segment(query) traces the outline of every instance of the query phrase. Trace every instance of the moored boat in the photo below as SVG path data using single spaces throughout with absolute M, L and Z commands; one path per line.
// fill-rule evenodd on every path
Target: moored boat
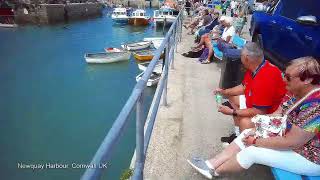
M 134 11 L 133 10 L 131 17 L 129 17 L 129 24 L 137 26 L 146 25 L 148 25 L 150 20 L 150 17 L 148 16 L 146 16 L 146 11 L 142 9 L 138 9 Z
M 8 24 L 0 23 L 0 27 L 7 28 L 15 28 L 19 26 L 16 24 Z
M 111 63 L 116 62 L 129 60 L 131 53 L 129 52 L 107 52 L 105 53 L 88 53 L 84 56 L 87 63 Z
M 5 7 L 5 4 L 3 7 L 0 7 L 0 27 L 7 28 L 14 28 L 19 26 L 16 23 L 15 25 L 14 16 L 14 9 L 8 6 L 9 7 Z M 1 2 L 0 1 L 0 6 L 1 6 Z
M 139 50 L 144 49 L 150 47 L 151 43 L 152 42 L 147 41 L 143 41 L 141 42 L 133 43 L 125 44 L 121 45 L 122 48 L 128 50 Z
M 146 50 L 144 51 L 134 52 L 133 54 L 136 60 L 143 61 L 149 61 L 153 59 L 155 51 L 153 50 Z M 163 54 L 161 54 L 160 58 L 163 58 Z
M 125 8 L 115 8 L 111 16 L 113 21 L 117 23 L 128 23 L 128 20 L 129 18 L 127 14 L 127 9 Z
M 162 73 L 163 63 L 160 61 L 159 60 L 155 67 L 153 71 L 154 72 L 159 73 L 157 74 L 161 74 Z M 145 63 L 140 63 L 139 62 L 138 67 L 141 71 L 145 71 L 149 65 L 151 63 L 149 62 L 143 62 Z
M 161 44 L 164 39 L 164 37 L 151 37 L 149 38 L 145 38 L 142 40 L 147 41 L 153 42 L 152 43 L 154 47 L 154 48 L 158 49 L 159 48 Z
M 174 22 L 177 17 L 179 13 L 180 12 L 175 9 L 167 7 L 163 7 L 158 10 L 154 11 L 154 13 L 153 20 L 156 25 L 163 25 L 167 26 L 172 24 Z
M 161 78 L 161 74 L 155 73 L 157 72 L 153 72 L 148 80 L 146 85 L 149 87 L 156 85 L 157 85 Z M 136 76 L 136 80 L 137 82 L 141 79 L 144 74 L 144 72 L 140 73 L 140 74 Z

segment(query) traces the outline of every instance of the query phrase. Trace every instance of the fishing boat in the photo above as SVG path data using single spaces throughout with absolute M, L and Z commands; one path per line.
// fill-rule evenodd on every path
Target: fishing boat
M 163 66 L 162 68 L 163 64 L 161 61 L 160 61 L 159 60 L 155 67 L 153 71 L 154 72 L 159 73 L 157 74 L 161 74 L 162 72 Z M 145 71 L 149 65 L 151 63 L 149 62 L 143 62 L 145 63 L 140 63 L 139 62 L 138 67 L 141 71 Z
M 150 47 L 151 43 L 152 42 L 147 41 L 143 41 L 141 42 L 133 43 L 125 44 L 121 45 L 122 48 L 128 50 L 139 50 L 144 49 Z
M 142 9 L 138 9 L 134 11 L 133 10 L 131 17 L 129 17 L 129 23 L 130 25 L 141 26 L 148 25 L 150 20 L 150 17 L 148 16 L 146 16 L 146 11 Z
M 156 26 L 160 25 L 164 25 L 166 26 L 170 25 L 174 22 L 177 17 L 179 13 L 179 11 L 175 9 L 168 7 L 163 7 L 158 10 L 155 10 L 154 13 L 153 20 Z
M 104 53 L 86 53 L 85 56 L 84 56 L 87 63 L 111 63 L 116 62 L 129 60 L 131 53 L 129 52 L 108 52 Z
M 153 42 L 152 43 L 154 47 L 154 48 L 158 49 L 159 48 L 161 44 L 164 39 L 164 37 L 151 37 L 149 38 L 145 38 L 142 40 L 147 41 Z
M 148 80 L 146 85 L 149 87 L 156 85 L 157 85 L 161 78 L 161 74 L 155 73 L 157 72 L 153 72 Z M 140 74 L 136 76 L 136 80 L 137 82 L 141 79 L 144 74 L 144 72 L 140 73 Z
M 143 50 L 145 51 L 134 52 L 133 54 L 136 60 L 143 61 L 149 61 L 153 59 L 155 51 L 153 50 Z M 163 58 L 163 54 L 161 54 L 160 58 Z
M 15 24 L 14 19 L 14 9 L 8 6 L 8 7 L 0 7 L 0 27 L 5 28 L 14 28 L 19 27 L 17 26 L 19 25 Z M 1 6 L 1 2 L 0 5 Z
M 127 9 L 125 8 L 115 8 L 111 16 L 112 20 L 117 23 L 128 23 L 129 16 L 127 14 Z

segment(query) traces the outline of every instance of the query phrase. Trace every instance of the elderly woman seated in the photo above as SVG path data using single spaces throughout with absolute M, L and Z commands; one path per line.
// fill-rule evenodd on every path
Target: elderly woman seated
M 232 17 L 228 17 L 222 16 L 220 19 L 220 21 L 223 27 L 224 27 L 221 37 L 218 37 L 218 33 L 217 32 L 213 30 L 212 33 L 212 38 L 210 34 L 206 34 L 202 36 L 200 42 L 194 49 L 197 49 L 202 48 L 203 45 L 205 45 L 205 47 L 209 49 L 208 57 L 207 60 L 202 62 L 204 64 L 206 64 L 211 63 L 211 59 L 214 53 L 213 48 L 213 46 L 217 46 L 218 43 L 230 43 L 230 42 L 232 38 L 235 33 L 235 29 L 232 25 Z M 215 39 L 215 41 L 212 41 L 210 40 Z
M 304 57 L 293 60 L 286 69 L 284 77 L 287 84 L 287 90 L 294 95 L 281 105 L 276 113 L 281 113 L 287 115 L 285 132 L 283 136 L 274 136 L 262 138 L 256 138 L 256 130 L 252 129 L 246 129 L 225 149 L 220 154 L 209 160 L 203 160 L 199 158 L 195 158 L 188 160 L 189 164 L 203 175 L 210 179 L 214 176 L 224 175 L 229 173 L 242 171 L 248 169 L 254 164 L 260 164 L 281 169 L 298 174 L 309 176 L 320 176 L 320 65 L 318 61 L 311 57 Z

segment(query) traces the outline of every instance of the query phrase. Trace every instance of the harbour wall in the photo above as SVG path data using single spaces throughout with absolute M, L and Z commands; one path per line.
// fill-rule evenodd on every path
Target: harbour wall
M 41 4 L 36 7 L 27 9 L 23 8 L 19 9 L 15 12 L 15 19 L 16 23 L 21 24 L 45 24 L 63 22 L 70 20 L 74 20 L 83 19 L 91 17 L 100 16 L 102 15 L 102 10 L 103 6 L 99 3 L 71 3 L 69 4 Z
M 122 5 L 131 7 L 136 8 L 148 8 L 150 7 L 155 8 L 159 8 L 159 0 L 147 0 L 149 1 L 141 0 L 143 1 L 139 0 L 110 0 L 112 1 L 108 1 L 107 4 L 111 6 L 114 5 Z

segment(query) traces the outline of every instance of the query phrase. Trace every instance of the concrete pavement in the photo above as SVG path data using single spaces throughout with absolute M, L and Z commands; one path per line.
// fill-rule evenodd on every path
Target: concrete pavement
M 218 112 L 213 91 L 219 84 L 221 69 L 221 62 L 216 62 L 209 64 L 200 64 L 197 59 L 183 57 L 181 53 L 189 51 L 195 37 L 186 34 L 184 28 L 182 41 L 178 46 L 178 51 L 175 55 L 175 69 L 170 71 L 168 85 L 168 107 L 161 106 L 158 113 L 150 143 L 146 159 L 144 174 L 145 179 L 152 180 L 200 180 L 205 178 L 190 167 L 186 160 L 194 156 L 200 156 L 204 158 L 208 158 L 212 157 L 223 149 L 222 145 L 220 141 L 220 137 L 229 135 L 233 128 L 233 124 L 232 117 L 224 115 Z M 262 180 L 273 179 L 269 168 L 256 165 L 249 170 L 243 173 L 219 178 L 220 179 L 257 179 Z

